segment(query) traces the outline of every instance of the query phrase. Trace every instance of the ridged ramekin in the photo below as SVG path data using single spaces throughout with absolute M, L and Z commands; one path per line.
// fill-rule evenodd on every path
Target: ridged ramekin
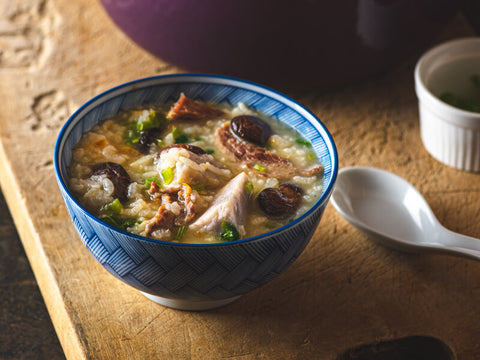
M 446 165 L 462 170 L 474 172 L 480 172 L 480 114 L 456 108 L 439 99 L 441 92 L 458 90 L 461 83 L 468 83 L 468 77 L 472 75 L 480 75 L 480 37 L 473 37 L 450 41 L 437 46 L 428 51 L 421 57 L 416 65 L 414 76 L 415 80 L 415 88 L 419 103 L 419 112 L 421 136 L 424 145 L 428 152 L 435 158 Z

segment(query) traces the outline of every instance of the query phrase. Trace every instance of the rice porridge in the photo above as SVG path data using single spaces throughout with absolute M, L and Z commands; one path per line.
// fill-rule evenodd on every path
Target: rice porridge
M 177 102 L 168 106 L 152 107 L 127 111 L 105 120 L 84 134 L 74 149 L 69 172 L 69 188 L 82 206 L 102 220 L 114 226 L 139 235 L 161 240 L 194 243 L 206 243 L 238 240 L 271 231 L 286 224 L 304 213 L 317 201 L 322 191 L 323 170 L 309 143 L 297 133 L 279 122 L 240 103 L 234 107 L 214 106 L 190 99 L 182 94 Z

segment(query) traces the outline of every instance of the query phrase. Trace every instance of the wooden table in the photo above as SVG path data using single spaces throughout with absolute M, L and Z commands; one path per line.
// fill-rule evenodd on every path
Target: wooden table
M 354 229 L 329 205 L 318 229 L 302 256 L 283 274 L 269 284 L 246 295 L 230 305 L 208 312 L 181 312 L 159 306 L 111 276 L 97 264 L 82 245 L 69 220 L 54 178 L 52 156 L 56 135 L 67 117 L 81 104 L 96 94 L 122 82 L 149 75 L 179 71 L 141 50 L 116 29 L 95 0 L 11 1 L 0 5 L 4 17 L 0 22 L 0 42 L 3 50 L 0 65 L 0 183 L 67 359 L 335 359 L 347 350 L 362 345 L 417 335 L 434 337 L 449 345 L 457 359 L 480 359 L 480 300 L 480 264 L 475 261 L 434 254 L 404 254 L 379 246 Z M 480 196 L 479 175 L 454 170 L 437 162 L 424 149 L 419 136 L 417 102 L 413 87 L 413 67 L 417 56 L 382 77 L 331 91 L 311 91 L 289 94 L 307 106 L 322 119 L 333 135 L 339 150 L 340 166 L 361 165 L 375 166 L 393 171 L 409 180 L 423 193 L 441 222 L 454 231 L 480 238 Z M 473 34 L 472 30 L 459 15 L 434 42 Z

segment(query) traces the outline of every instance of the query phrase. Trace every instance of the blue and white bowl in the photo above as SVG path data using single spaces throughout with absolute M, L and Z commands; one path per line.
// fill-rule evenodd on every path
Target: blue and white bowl
M 308 110 L 292 99 L 278 92 L 260 85 L 238 79 L 213 75 L 193 74 L 177 74 L 151 77 L 130 82 L 111 89 L 95 97 L 82 106 L 68 119 L 57 139 L 54 155 L 55 174 L 70 217 L 83 243 L 96 260 L 109 272 L 122 281 L 139 290 L 150 299 L 165 306 L 186 310 L 202 310 L 218 307 L 229 303 L 241 295 L 266 283 L 280 274 L 300 255 L 315 231 L 331 195 L 338 170 L 338 158 L 334 141 L 325 126 Z M 233 105 L 242 102 L 277 119 L 298 131 L 310 142 L 324 169 L 323 191 L 318 201 L 301 217 L 282 227 L 266 234 L 227 243 L 203 244 L 187 244 L 166 242 L 138 236 L 113 227 L 100 220 L 81 206 L 68 189 L 68 169 L 72 159 L 72 150 L 84 133 L 106 118 L 133 107 L 174 102 L 183 91 L 187 97 L 206 102 Z

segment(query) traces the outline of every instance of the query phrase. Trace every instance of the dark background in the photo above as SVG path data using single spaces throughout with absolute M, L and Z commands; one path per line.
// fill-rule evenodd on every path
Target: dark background
M 0 191 L 0 360 L 43 359 L 55 360 L 66 359 L 64 355 L 38 287 L 3 196 Z

